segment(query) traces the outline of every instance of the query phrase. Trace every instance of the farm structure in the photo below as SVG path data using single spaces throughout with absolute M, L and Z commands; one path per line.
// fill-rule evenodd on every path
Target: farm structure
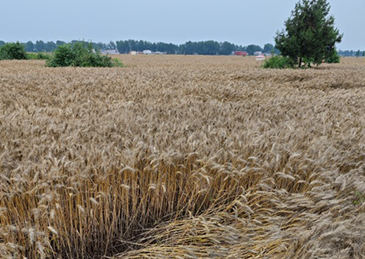
M 234 55 L 239 56 L 248 56 L 248 53 L 245 51 L 236 51 L 235 50 Z
M 119 54 L 118 50 L 114 49 L 110 50 L 102 50 L 101 52 L 102 54 L 111 55 L 115 55 Z

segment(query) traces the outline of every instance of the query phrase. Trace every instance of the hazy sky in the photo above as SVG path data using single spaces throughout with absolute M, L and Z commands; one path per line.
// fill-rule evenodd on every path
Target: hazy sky
M 87 40 L 107 42 L 118 40 L 132 39 L 181 43 L 190 40 L 194 41 L 205 40 L 229 41 L 240 45 L 274 43 L 275 32 L 282 29 L 285 21 L 298 0 L 183 0 L 106 0 L 102 1 L 90 0 L 2 0 L 0 12 L 0 40 L 13 41 L 42 40 L 46 41 L 65 40 Z M 329 0 L 332 7 L 331 11 L 336 19 L 336 25 L 344 35 L 343 42 L 337 46 L 341 49 L 365 49 L 365 0 Z

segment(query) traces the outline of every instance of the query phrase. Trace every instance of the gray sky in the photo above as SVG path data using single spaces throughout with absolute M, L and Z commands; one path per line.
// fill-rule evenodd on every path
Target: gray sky
M 0 14 L 0 40 L 13 41 L 42 40 L 46 41 L 65 40 L 89 40 L 106 42 L 120 40 L 131 39 L 180 43 L 190 40 L 194 41 L 205 40 L 229 41 L 240 45 L 274 43 L 275 32 L 282 29 L 285 21 L 298 0 L 189 0 L 106 0 L 102 1 L 90 0 L 2 0 Z M 336 25 L 344 35 L 343 42 L 337 46 L 341 49 L 365 49 L 365 0 L 329 0 L 332 7 L 331 11 L 336 19 Z

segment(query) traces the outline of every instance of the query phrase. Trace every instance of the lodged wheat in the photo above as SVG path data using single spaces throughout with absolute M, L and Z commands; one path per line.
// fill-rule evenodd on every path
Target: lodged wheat
M 0 258 L 57 258 L 253 258 L 363 258 L 365 253 L 365 59 L 343 59 L 342 63 L 309 70 L 262 70 L 254 60 L 234 57 L 162 56 L 122 56 L 126 68 L 45 68 L 43 61 L 0 61 Z

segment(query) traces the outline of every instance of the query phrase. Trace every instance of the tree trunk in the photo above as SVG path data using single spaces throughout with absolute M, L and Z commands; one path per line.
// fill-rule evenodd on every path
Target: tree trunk
M 301 68 L 302 62 L 302 57 L 300 57 L 299 60 L 298 67 Z

